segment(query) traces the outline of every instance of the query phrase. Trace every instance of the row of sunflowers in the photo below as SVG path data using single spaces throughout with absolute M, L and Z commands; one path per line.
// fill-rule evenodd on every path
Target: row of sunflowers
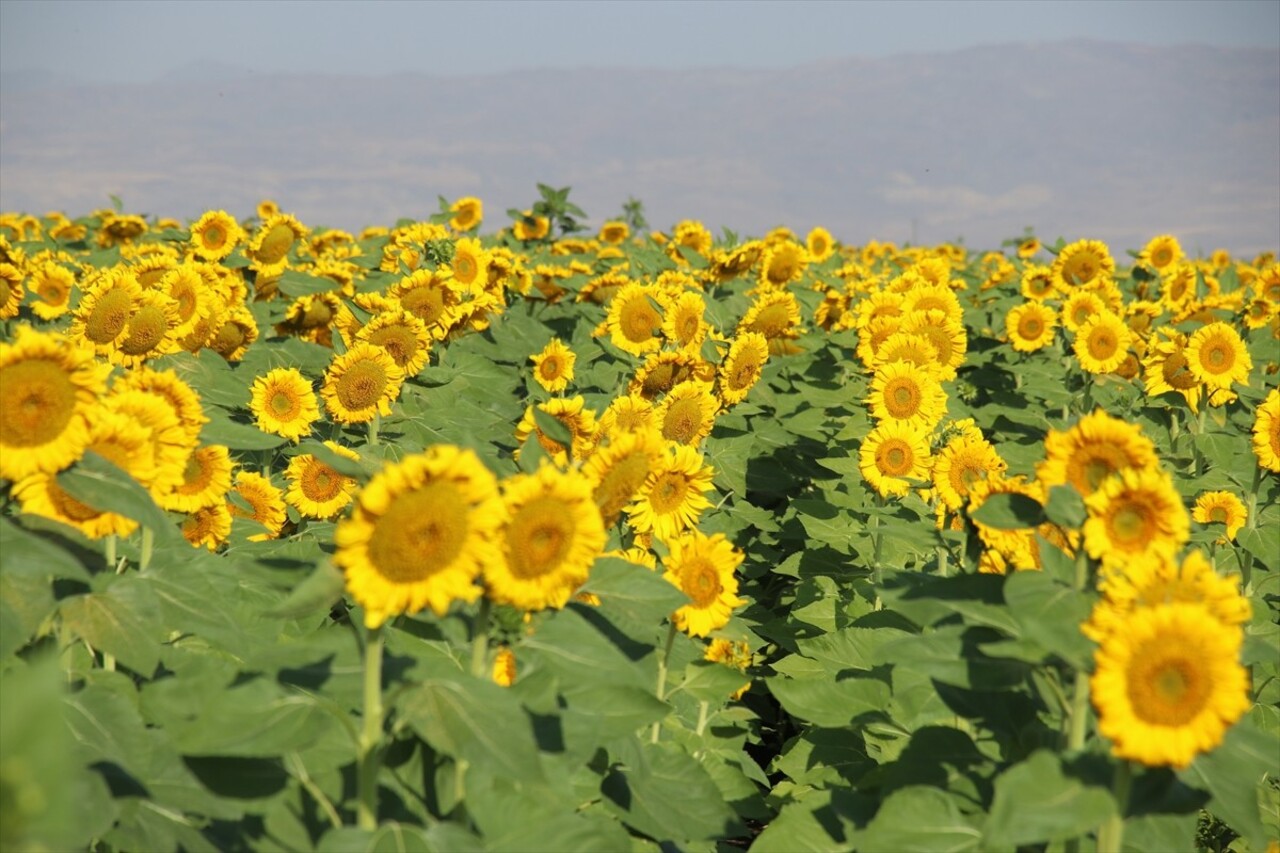
M 356 233 L 309 227 L 268 200 L 244 220 L 215 209 L 187 223 L 103 209 L 86 216 L 0 214 L 0 487 L 3 491 L 0 655 L 3 849 L 691 849 L 1268 849 L 1280 833 L 1280 635 L 1275 614 L 1280 569 L 1280 266 L 1274 255 L 1188 257 L 1173 235 L 1159 235 L 1121 263 L 1102 241 L 1013 238 L 1000 250 L 841 243 L 823 228 L 745 239 L 689 220 L 651 231 L 634 203 L 592 232 L 564 191 L 540 186 L 542 198 L 487 235 L 480 199 L 442 200 L 437 214 Z

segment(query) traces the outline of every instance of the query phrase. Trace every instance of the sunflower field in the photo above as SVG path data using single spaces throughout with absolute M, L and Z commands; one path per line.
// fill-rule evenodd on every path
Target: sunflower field
M 1170 234 L 1131 251 L 1085 237 L 1044 244 L 1029 233 L 989 252 L 949 245 L 842 244 L 823 228 L 748 238 L 690 221 L 651 231 L 637 201 L 596 227 L 563 190 L 540 185 L 537 200 L 488 228 L 480 199 L 441 200 L 437 214 L 353 233 L 306 225 L 268 200 L 244 219 L 215 209 L 188 223 L 103 209 L 81 217 L 0 213 L 0 851 L 720 851 L 1269 851 L 1280 850 L 1280 268 L 1275 255 L 1190 257 Z

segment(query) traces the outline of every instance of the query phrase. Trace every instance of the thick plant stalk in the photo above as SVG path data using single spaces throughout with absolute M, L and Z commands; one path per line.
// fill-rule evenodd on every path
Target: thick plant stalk
M 1115 770 L 1113 790 L 1117 805 L 1117 813 L 1098 829 L 1097 853 L 1118 853 L 1122 850 L 1125 814 L 1127 810 L 1132 782 L 1132 766 L 1128 760 L 1119 762 Z
M 365 650 L 364 706 L 363 725 L 358 747 L 357 768 L 357 826 L 362 829 L 375 829 L 377 825 L 377 779 L 379 770 L 383 712 L 381 690 L 381 677 L 383 644 L 382 627 L 369 630 Z
M 665 697 L 665 689 L 668 671 L 668 663 L 676 632 L 676 626 L 674 622 L 670 622 L 662 656 L 659 658 L 656 688 L 656 696 L 661 702 Z M 658 743 L 660 735 L 661 720 L 654 722 L 651 734 L 651 743 Z
M 484 678 L 488 654 L 488 625 L 490 609 L 490 603 L 488 598 L 482 598 L 480 603 L 473 630 L 471 670 L 472 675 L 477 678 Z

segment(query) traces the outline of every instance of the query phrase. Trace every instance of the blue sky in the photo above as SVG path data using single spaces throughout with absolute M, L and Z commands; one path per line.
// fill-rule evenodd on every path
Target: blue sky
M 825 59 L 954 49 L 993 43 L 1088 38 L 1158 45 L 1185 43 L 1270 47 L 1280 46 L 1280 4 L 1277 0 L 1071 1 L 1031 0 L 995 2 L 853 2 L 722 2 L 706 0 L 622 2 L 344 2 L 246 2 L 242 0 L 147 2 L 119 0 L 1 0 L 0 5 L 0 73 L 37 70 L 104 82 L 147 82 L 194 61 L 215 61 L 259 72 L 286 71 L 377 75 L 408 71 L 447 75 L 486 73 L 543 67 L 622 66 L 674 68 L 715 67 L 783 67 Z

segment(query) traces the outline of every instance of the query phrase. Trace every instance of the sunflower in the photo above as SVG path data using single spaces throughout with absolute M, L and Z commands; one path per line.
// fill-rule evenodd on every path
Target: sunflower
M 929 451 L 926 433 L 911 426 L 909 422 L 886 420 L 877 425 L 867 436 L 859 450 L 859 467 L 866 482 L 881 496 L 904 496 L 912 486 L 907 480 L 929 480 L 932 461 Z
M 1098 716 L 1099 731 L 1112 741 L 1114 755 L 1150 766 L 1187 767 L 1199 752 L 1210 751 L 1220 743 L 1225 732 L 1251 706 L 1247 673 L 1239 662 L 1242 632 L 1224 629 L 1203 605 L 1179 602 L 1134 610 L 1122 629 L 1111 633 L 1099 647 L 1090 691 Z
M 693 380 L 676 385 L 655 409 L 653 416 L 654 423 L 660 430 L 664 438 L 682 445 L 696 446 L 711 433 L 720 406 L 710 383 Z
M 1142 432 L 1140 426 L 1113 417 L 1100 409 L 1083 417 L 1065 432 L 1051 429 L 1044 439 L 1046 459 L 1037 466 L 1037 477 L 1044 485 L 1071 484 L 1081 496 L 1088 497 L 1113 475 L 1126 470 L 1142 471 L 1157 468 L 1158 462 L 1154 444 Z
M 1239 575 L 1220 576 L 1201 551 L 1191 551 L 1180 565 L 1174 558 L 1166 557 L 1140 559 L 1100 572 L 1098 587 L 1103 596 L 1094 607 L 1090 617 L 1081 627 L 1083 633 L 1096 642 L 1103 642 L 1110 633 L 1123 630 L 1134 610 L 1172 603 L 1202 604 L 1225 630 L 1238 630 L 1251 619 L 1250 599 L 1241 594 Z
M 663 577 L 690 598 L 690 602 L 675 611 L 671 617 L 677 628 L 693 636 L 704 637 L 727 625 L 735 608 L 747 602 L 737 597 L 738 584 L 735 572 L 745 556 L 720 532 L 709 537 L 693 529 L 674 538 L 668 542 L 669 552 L 663 563 L 665 571 Z
M 534 379 L 546 390 L 553 393 L 563 391 L 574 377 L 574 369 L 576 354 L 558 338 L 553 338 L 541 351 L 530 357 L 534 364 Z
M 642 428 L 634 431 L 611 433 L 608 443 L 594 449 L 582 465 L 582 472 L 592 481 L 592 496 L 607 527 L 613 526 L 647 480 L 651 471 L 660 463 L 665 451 L 665 442 L 655 429 Z
M 878 421 L 890 420 L 907 423 L 918 431 L 929 433 L 946 412 L 947 394 L 938 382 L 929 373 L 906 362 L 895 362 L 883 366 L 877 370 L 871 383 L 867 401 L 872 416 Z
M 934 285 L 922 284 L 906 292 L 902 306 L 904 315 L 927 311 L 941 311 L 957 322 L 963 323 L 963 309 L 955 292 L 945 285 Z
M 1223 322 L 1214 322 L 1200 328 L 1192 335 L 1187 347 L 1187 356 L 1191 372 L 1210 389 L 1228 391 L 1233 383 L 1247 385 L 1252 363 L 1249 353 L 1235 328 Z
M 1183 251 L 1177 239 L 1173 235 L 1165 234 L 1151 239 L 1141 251 L 1138 257 L 1138 262 L 1162 273 L 1183 259 Z
M 1190 262 L 1178 262 L 1161 274 L 1161 301 L 1171 313 L 1179 313 L 1196 302 L 1199 279 L 1196 267 Z
M 515 656 L 509 647 L 502 647 L 496 652 L 491 672 L 492 681 L 500 686 L 509 687 L 515 680 L 517 676 L 517 665 Z
M 1040 302 L 1032 301 L 1013 307 L 1007 314 L 1005 320 L 1006 333 L 1011 344 L 1017 352 L 1033 352 L 1041 349 L 1054 342 L 1057 313 Z
M 563 607 L 576 589 L 586 581 L 592 564 L 604 548 L 606 537 L 601 515 L 592 497 L 592 480 L 577 470 L 561 471 L 545 461 L 535 474 L 517 474 L 502 483 L 505 519 L 496 536 L 503 558 L 485 566 L 484 577 L 491 600 L 527 611 Z
M 866 328 L 876 320 L 883 318 L 901 318 L 904 313 L 902 309 L 906 297 L 903 293 L 882 289 L 878 289 L 870 292 L 855 305 L 856 318 L 855 324 L 858 329 Z
M 229 362 L 239 361 L 248 349 L 258 338 L 260 333 L 254 316 L 247 306 L 240 304 L 231 305 L 226 314 L 222 315 L 216 328 L 214 329 L 207 345 Z
M 390 415 L 390 403 L 398 398 L 405 375 L 386 350 L 367 342 L 361 341 L 333 360 L 326 373 L 321 393 L 332 419 L 345 424 L 368 423 L 377 415 Z
M 1079 240 L 1064 247 L 1059 253 L 1052 266 L 1055 287 L 1065 294 L 1079 287 L 1085 287 L 1101 279 L 1110 279 L 1115 273 L 1115 263 L 1106 244 L 1096 240 Z
M 955 378 L 957 369 L 964 361 L 967 348 L 967 333 L 962 323 L 942 310 L 926 310 L 906 315 L 900 328 L 901 333 L 924 336 L 936 351 L 936 373 L 940 381 L 947 381 Z
M 260 430 L 289 439 L 295 443 L 310 435 L 313 423 L 321 416 L 312 383 L 296 368 L 276 368 L 254 380 L 251 390 L 250 409 Z
M 526 210 L 521 213 L 512 225 L 512 232 L 516 239 L 527 242 L 545 239 L 550 232 L 550 221 L 546 216 L 535 215 L 530 211 Z
M 663 292 L 652 286 L 630 283 L 620 289 L 610 302 L 606 322 L 612 343 L 627 353 L 638 356 L 657 351 L 661 346 L 660 332 L 663 320 L 662 311 L 666 298 Z
M 598 424 L 600 435 L 614 437 L 630 432 L 640 431 L 651 426 L 654 408 L 652 403 L 644 398 L 633 394 L 627 394 L 615 398 L 600 416 Z
M 130 317 L 142 294 L 142 288 L 131 271 L 122 266 L 99 273 L 83 292 L 68 332 L 71 338 L 85 342 L 100 355 L 106 357 L 117 347 L 119 341 L 127 332 Z
M 251 508 L 248 512 L 230 501 L 225 505 L 232 516 L 246 518 L 265 528 L 265 532 L 249 536 L 250 541 L 263 541 L 275 538 L 280 532 L 287 518 L 287 512 L 283 494 L 271 481 L 268 477 L 258 473 L 242 471 L 236 475 L 233 491 Z
M 223 506 L 226 493 L 230 490 L 233 466 L 228 448 L 221 445 L 206 445 L 198 448 L 190 453 L 182 472 L 182 479 L 170 489 L 156 496 L 157 503 L 164 509 L 187 512 L 191 512 L 215 506 Z
M 734 642 L 720 638 L 711 640 L 704 652 L 703 659 L 710 662 L 721 663 L 734 668 L 744 673 L 752 663 L 753 656 L 749 643 L 745 641 Z M 732 700 L 739 700 L 747 691 L 752 683 L 748 681 L 729 695 Z
M 461 287 L 473 292 L 482 290 L 488 279 L 487 270 L 489 259 L 478 240 L 469 238 L 456 240 L 454 247 L 454 254 L 450 264 L 454 280 Z
M 763 254 L 759 276 L 759 283 L 765 291 L 785 288 L 787 284 L 801 278 L 811 259 L 804 246 L 795 242 L 783 241 L 766 248 Z
M 700 255 L 705 256 L 710 252 L 713 242 L 712 235 L 702 222 L 694 220 L 684 220 L 677 223 L 673 230 L 671 240 L 666 244 L 668 255 L 679 264 L 683 265 L 688 264 L 687 259 L 679 252 L 677 247 L 684 247 L 692 250 Z
M 189 512 L 181 525 L 182 536 L 194 547 L 204 546 L 211 551 L 216 551 L 229 537 L 232 525 L 232 516 L 226 505 L 220 501 L 215 504 L 195 509 Z
M 52 473 L 66 467 L 80 457 L 89 439 L 90 417 L 99 396 L 105 392 L 108 366 L 97 363 L 88 349 L 78 347 L 59 334 L 37 332 L 25 326 L 19 326 L 13 344 L 0 341 L 0 478 L 15 480 L 37 472 Z
M 726 408 L 743 401 L 751 389 L 759 380 L 769 355 L 768 340 L 759 332 L 745 331 L 738 334 L 731 344 L 728 353 L 719 368 L 717 379 L 717 389 L 720 399 Z
M 436 445 L 386 467 L 359 492 L 353 515 L 339 522 L 334 537 L 337 548 L 333 561 L 344 570 L 348 593 L 365 609 L 365 625 L 374 629 L 394 615 L 416 612 L 428 606 L 441 617 L 455 600 L 474 601 L 482 592 L 475 582 L 483 566 L 496 564 L 501 558 L 495 540 L 505 514 L 495 478 L 472 451 L 449 445 Z
M 601 275 L 593 277 L 580 288 L 574 298 L 574 302 L 589 302 L 599 305 L 608 305 L 621 289 L 635 281 L 622 270 L 607 272 Z M 550 293 L 554 297 L 554 290 Z
M 821 263 L 835 253 L 835 242 L 827 229 L 819 226 L 812 229 L 806 237 L 805 245 L 810 259 L 815 263 Z
M 443 340 L 447 335 L 449 329 L 462 314 L 461 297 L 455 288 L 453 278 L 431 270 L 419 270 L 401 279 L 387 291 L 387 296 L 402 309 L 411 313 L 423 322 L 434 340 Z M 383 311 L 394 306 L 368 304 L 367 310 Z
M 76 286 L 75 274 L 60 264 L 53 262 L 44 262 L 34 266 L 29 281 L 32 296 L 31 309 L 36 316 L 45 321 L 56 319 L 69 311 L 71 295 Z M 4 302 L 3 296 L 0 292 L 0 303 Z M 0 283 L 0 291 L 6 284 Z M 5 278 L 0 273 L 0 279 Z
M 1134 335 L 1120 318 L 1106 309 L 1092 316 L 1077 329 L 1073 350 L 1082 369 L 1093 374 L 1103 374 L 1115 372 L 1124 361 Z
M 758 332 L 768 340 L 771 354 L 781 354 L 788 349 L 784 343 L 799 336 L 801 317 L 799 305 L 794 295 L 786 291 L 766 291 L 759 294 L 739 323 L 737 329 L 738 334 L 745 332 Z
M 652 533 L 662 540 L 667 541 L 682 531 L 695 526 L 702 511 L 712 505 L 703 493 L 711 489 L 714 470 L 703 462 L 701 454 L 688 445 L 671 445 L 664 456 L 654 465 L 636 497 L 626 509 L 631 527 L 639 533 Z
M 1067 330 L 1073 333 L 1077 333 L 1083 324 L 1092 317 L 1107 309 L 1104 301 L 1094 292 L 1087 290 L 1075 290 L 1067 297 L 1062 306 L 1061 313 L 1062 323 Z
M 465 232 L 474 230 L 480 225 L 483 218 L 483 204 L 480 198 L 473 197 L 464 197 L 456 200 L 450 205 L 449 210 L 453 215 L 449 220 L 450 227 L 459 232 Z
M 160 393 L 130 387 L 125 383 L 116 383 L 102 402 L 98 417 L 104 411 L 122 414 L 139 426 L 148 438 L 153 469 L 149 475 L 129 472 L 155 496 L 165 493 L 183 482 L 183 472 L 190 454 L 195 450 L 197 441 L 192 432 L 184 425 L 179 414 L 167 397 Z
M 1202 389 L 1202 384 L 1191 370 L 1186 354 L 1187 336 L 1165 326 L 1156 330 L 1156 335 L 1148 341 L 1147 351 L 1142 360 L 1145 391 L 1148 395 L 1155 396 L 1169 392 L 1176 392 L 1182 395 L 1193 412 L 1198 412 Z
M 1091 556 L 1109 566 L 1146 555 L 1172 554 L 1188 540 L 1190 527 L 1187 513 L 1169 475 L 1158 469 L 1149 468 L 1141 470 L 1126 469 L 1104 482 L 1085 500 L 1088 516 L 1083 529 L 1085 547 Z
M 328 519 L 340 513 L 351 501 L 360 484 L 353 478 L 339 473 L 328 464 L 309 454 L 300 454 L 292 458 L 285 473 L 288 486 L 285 495 L 285 500 L 303 516 L 316 519 Z M 324 441 L 325 446 L 334 453 L 347 459 L 358 462 L 360 458 L 357 453 L 332 441 Z
M 970 487 L 975 482 L 991 476 L 1002 476 L 1008 467 L 991 444 L 980 435 L 956 434 L 935 456 L 931 474 L 933 484 L 942 503 L 951 511 L 959 511 L 968 503 Z
M 599 429 L 595 412 L 585 406 L 585 400 L 581 395 L 570 398 L 554 398 L 536 408 L 554 417 L 567 427 L 571 434 L 570 447 L 566 448 L 557 441 L 545 435 L 537 425 L 533 405 L 529 406 L 517 427 L 515 435 L 516 441 L 521 445 L 532 435 L 536 435 L 538 443 L 557 465 L 566 466 L 571 452 L 574 459 L 583 459 L 595 445 Z M 518 447 L 514 455 L 518 460 L 520 451 Z
M 402 310 L 389 310 L 380 313 L 354 333 L 352 340 L 367 342 L 383 348 L 407 377 L 418 375 L 428 362 L 432 339 L 425 323 L 412 313 Z
M 1272 389 L 1256 410 L 1254 423 L 1252 429 L 1252 447 L 1260 467 L 1270 471 L 1280 473 L 1280 389 Z
M 1234 540 L 1236 535 L 1244 525 L 1247 519 L 1247 509 L 1238 496 L 1228 491 L 1206 491 L 1197 496 L 1192 512 L 1192 519 L 1201 524 L 1221 523 L 1225 525 L 1227 539 Z
M 1034 256 L 1040 252 L 1043 246 L 1037 237 L 1029 236 L 1018 242 L 1016 253 L 1019 258 L 1024 260 Z
M 147 290 L 138 295 L 127 321 L 124 334 L 117 338 L 107 352 L 109 360 L 126 368 L 137 368 L 149 360 L 179 350 L 176 332 L 179 326 L 178 304 L 170 296 L 161 292 Z
M 191 251 L 202 260 L 217 262 L 227 257 L 246 236 L 234 217 L 222 210 L 210 210 L 203 214 L 190 228 L 190 241 Z
M 880 361 L 880 352 L 891 337 L 900 331 L 902 316 L 881 316 L 873 319 L 861 326 L 856 327 L 859 341 L 856 351 L 857 356 L 867 370 L 873 370 Z M 920 337 L 923 347 L 916 356 L 908 359 L 918 366 L 929 365 L 935 361 L 935 349 L 924 339 Z M 896 357 L 886 361 L 901 360 Z M 936 373 L 936 369 L 929 367 L 930 370 Z
M 630 229 L 628 225 L 625 221 L 613 220 L 602 224 L 598 234 L 598 239 L 602 242 L 614 245 L 619 245 L 625 242 L 630 236 Z
M 287 266 L 288 256 L 298 241 L 306 238 L 309 232 L 296 218 L 289 214 L 277 213 L 266 218 L 248 245 L 246 254 L 250 257 L 254 270 L 278 270 Z
M 704 319 L 706 305 L 702 294 L 694 292 L 684 292 L 671 298 L 666 305 L 661 328 L 662 334 L 678 349 L 687 350 L 697 353 L 710 330 L 710 326 Z
M 691 379 L 709 380 L 714 374 L 707 375 L 713 368 L 694 355 L 686 352 L 659 352 L 649 356 L 645 363 L 638 368 L 628 387 L 629 394 L 651 401 L 668 392 L 677 385 Z

